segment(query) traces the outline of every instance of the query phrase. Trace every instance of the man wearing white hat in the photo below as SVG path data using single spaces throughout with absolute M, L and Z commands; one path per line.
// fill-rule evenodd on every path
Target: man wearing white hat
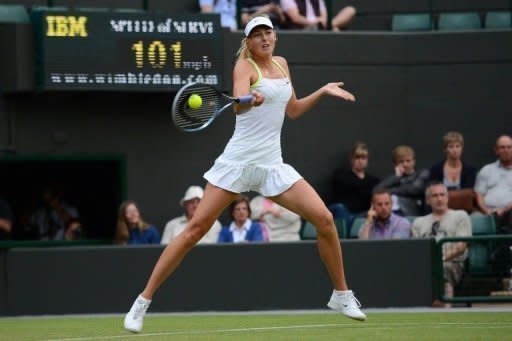
M 180 200 L 180 204 L 184 209 L 185 213 L 181 216 L 173 219 L 168 222 L 165 227 L 161 241 L 161 244 L 167 244 L 178 236 L 184 229 L 194 214 L 199 203 L 203 196 L 203 189 L 199 186 L 190 186 L 185 193 L 184 197 Z M 216 243 L 221 227 L 220 222 L 216 220 L 209 232 L 198 242 L 198 244 L 205 243 Z

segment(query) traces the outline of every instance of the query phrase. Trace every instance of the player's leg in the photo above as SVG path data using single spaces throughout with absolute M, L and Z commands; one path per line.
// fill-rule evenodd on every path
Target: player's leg
M 349 317 L 360 320 L 365 320 L 366 316 L 359 310 L 359 303 L 348 288 L 345 277 L 340 242 L 331 212 L 327 208 L 324 203 L 314 189 L 302 178 L 294 184 L 290 189 L 279 195 L 271 198 L 273 201 L 286 208 L 297 213 L 310 222 L 316 227 L 317 233 L 317 243 L 321 259 L 326 267 L 335 290 L 334 291 L 328 306 L 341 312 Z
M 183 232 L 168 244 L 160 256 L 146 285 L 143 291 L 135 301 L 129 313 L 126 315 L 124 325 L 127 330 L 134 332 L 139 332 L 142 328 L 144 314 L 148 307 L 155 292 L 177 267 L 193 246 L 206 234 L 222 211 L 239 195 L 237 194 L 223 190 L 208 183 L 203 196 L 193 217 Z
M 174 271 L 188 251 L 205 235 L 225 208 L 239 195 L 214 186 L 208 183 L 203 196 L 193 217 L 183 232 L 175 239 L 165 248 L 156 264 L 143 292 L 142 296 L 150 300 L 154 293 L 166 278 Z
M 316 192 L 306 181 L 302 179 L 297 182 L 289 189 L 278 196 L 270 198 L 278 204 L 295 212 L 315 226 L 317 230 L 317 242 L 320 255 L 328 271 L 334 288 L 338 290 L 346 290 L 348 289 L 344 273 L 343 266 L 341 249 L 337 232 L 332 215 Z

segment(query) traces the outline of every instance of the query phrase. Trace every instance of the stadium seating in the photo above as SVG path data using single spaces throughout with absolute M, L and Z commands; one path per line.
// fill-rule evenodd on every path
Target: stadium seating
M 0 5 L 0 23 L 29 23 L 30 21 L 28 14 L 24 6 L 20 5 Z
M 307 221 L 303 224 L 303 225 L 300 232 L 300 236 L 301 240 L 313 240 L 317 238 L 316 228 L 315 228 L 313 224 Z M 340 239 L 348 237 L 347 236 L 347 231 L 344 220 L 339 219 L 334 221 L 336 226 L 337 231 Z
M 302 226 L 300 233 L 300 236 L 301 240 L 311 240 L 316 239 L 317 234 L 314 225 L 307 221 L 305 221 L 305 222 Z
M 438 28 L 440 30 L 446 31 L 447 30 L 453 31 L 454 30 L 464 30 L 481 29 L 481 23 L 479 14 L 476 12 L 468 12 L 464 13 L 460 12 L 458 13 L 440 13 L 439 17 Z
M 350 229 L 349 237 L 352 238 L 358 238 L 359 231 L 363 225 L 366 219 L 367 218 L 361 217 L 357 217 L 354 221 Z
M 490 29 L 508 29 L 512 27 L 512 16 L 511 12 L 488 12 L 485 16 L 485 28 Z
M 412 224 L 417 217 L 418 216 L 406 216 L 405 218 Z
M 427 31 L 433 29 L 433 23 L 432 16 L 427 13 L 420 13 L 416 14 L 394 14 L 392 18 L 392 31 Z
M 472 231 L 473 235 L 487 235 L 491 234 L 491 235 L 496 233 L 496 227 L 495 222 L 493 216 L 489 215 L 472 215 L 470 216 L 472 227 Z
M 334 221 L 336 226 L 339 237 L 341 239 L 347 238 L 347 228 L 345 222 L 346 221 L 342 219 L 338 219 Z
M 473 241 L 469 247 L 468 262 L 468 268 L 469 272 L 475 274 L 482 273 L 486 273 L 490 271 L 490 263 L 489 261 L 493 246 L 490 242 L 483 242 Z M 471 215 L 470 217 L 472 225 L 472 230 L 473 236 L 484 235 L 494 235 L 496 232 L 495 222 L 493 216 L 487 215 Z

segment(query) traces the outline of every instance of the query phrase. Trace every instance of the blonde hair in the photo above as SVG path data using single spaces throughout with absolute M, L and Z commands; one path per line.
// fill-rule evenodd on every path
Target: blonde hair
M 241 42 L 241 44 L 239 49 L 237 52 L 238 59 L 247 59 L 252 57 L 247 45 L 247 37 L 244 37 Z
M 445 148 L 451 143 L 458 143 L 462 146 L 464 146 L 464 140 L 462 134 L 461 134 L 458 132 L 454 131 L 450 131 L 443 136 L 443 148 Z
M 393 161 L 395 165 L 399 162 L 399 160 L 405 157 L 411 156 L 414 159 L 415 155 L 413 148 L 409 146 L 405 145 L 399 145 L 393 149 L 392 154 Z
M 126 201 L 122 202 L 119 208 L 118 213 L 116 232 L 114 242 L 117 244 L 125 244 L 129 239 L 129 228 L 125 216 L 126 210 L 129 205 L 134 205 L 139 212 L 140 219 L 136 226 L 137 229 L 143 230 L 151 226 L 143 220 L 137 205 L 134 201 L 130 200 Z

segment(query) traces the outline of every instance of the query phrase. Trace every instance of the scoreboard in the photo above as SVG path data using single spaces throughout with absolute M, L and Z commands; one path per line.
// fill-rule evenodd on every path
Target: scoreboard
M 223 84 L 223 41 L 219 15 L 201 14 L 169 16 L 155 14 L 123 13 L 108 11 L 68 11 L 46 9 L 32 11 L 36 53 L 36 89 L 41 90 L 74 90 L 163 91 L 176 90 L 185 84 L 191 82 L 204 82 L 222 90 Z

